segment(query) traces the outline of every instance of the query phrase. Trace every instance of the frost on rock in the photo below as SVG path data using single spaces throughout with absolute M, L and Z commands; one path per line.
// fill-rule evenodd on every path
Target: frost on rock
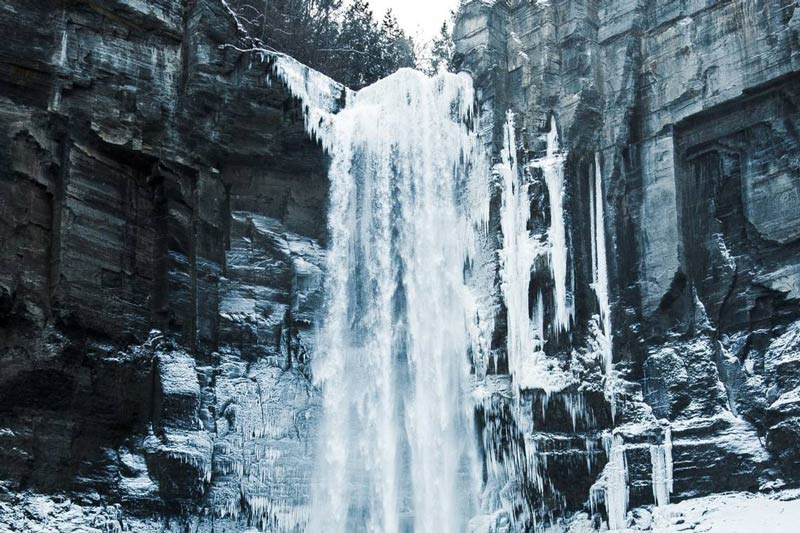
M 232 214 L 231 241 L 226 256 L 226 290 L 218 306 L 223 331 L 236 334 L 218 351 L 214 379 L 214 405 L 209 407 L 215 416 L 213 476 L 208 498 L 216 521 L 246 522 L 261 530 L 283 532 L 304 530 L 307 521 L 310 478 L 313 467 L 310 451 L 318 418 L 319 402 L 316 391 L 307 376 L 304 360 L 313 340 L 314 311 L 320 308 L 324 251 L 315 240 L 290 232 L 278 219 L 235 210 Z

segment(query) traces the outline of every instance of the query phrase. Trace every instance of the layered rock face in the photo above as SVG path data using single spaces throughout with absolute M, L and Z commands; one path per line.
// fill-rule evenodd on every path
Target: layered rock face
M 313 321 L 320 306 L 321 266 L 324 257 L 327 160 L 319 147 L 306 138 L 301 109 L 280 83 L 270 84 L 269 65 L 223 46 L 235 40 L 236 28 L 219 1 L 11 1 L 0 8 L 0 242 L 0 529 L 52 531 L 59 524 L 82 531 L 134 527 L 133 516 L 145 517 L 139 527 L 180 527 L 182 521 L 216 523 L 218 528 L 293 522 L 310 474 L 310 441 L 318 406 L 306 370 Z M 185 516 L 167 522 L 161 516 Z
M 798 484 L 797 407 L 797 332 L 800 315 L 797 224 L 800 219 L 797 95 L 800 88 L 800 20 L 796 2 L 577 1 L 473 1 L 462 4 L 455 29 L 458 65 L 475 77 L 482 112 L 480 129 L 498 164 L 503 165 L 507 112 L 512 112 L 517 141 L 512 149 L 530 184 L 531 232 L 536 233 L 536 213 L 547 213 L 548 193 L 536 170 L 553 119 L 557 125 L 566 158 L 564 196 L 575 317 L 569 340 L 549 334 L 544 350 L 575 378 L 575 384 L 555 393 L 535 384 L 524 391 L 522 416 L 502 415 L 518 409 L 496 394 L 494 423 L 519 427 L 517 439 L 532 450 L 537 473 L 519 478 L 546 503 L 532 512 L 540 521 L 583 509 L 615 528 L 645 523 L 626 513 L 627 508 L 733 490 L 769 490 Z M 613 370 L 599 377 L 585 357 L 595 343 L 598 308 L 593 194 L 598 170 L 601 174 L 613 345 Z M 505 360 L 504 317 L 512 312 L 499 304 L 496 358 Z M 506 444 L 497 457 L 513 463 L 513 446 Z M 495 208 L 507 192 L 500 183 L 493 194 Z M 552 281 L 539 279 L 534 265 L 531 286 L 545 286 Z M 558 311 L 545 301 L 545 322 Z M 499 208 L 494 210 L 495 228 L 501 226 Z M 527 305 L 534 317 L 534 290 Z

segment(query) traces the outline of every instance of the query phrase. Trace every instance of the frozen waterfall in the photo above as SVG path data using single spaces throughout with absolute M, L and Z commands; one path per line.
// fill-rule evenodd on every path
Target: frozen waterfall
M 529 312 L 529 284 L 534 261 L 543 248 L 538 235 L 531 235 L 528 228 L 531 213 L 529 193 L 530 183 L 521 173 L 518 164 L 513 112 L 508 112 L 504 130 L 504 143 L 499 163 L 493 168 L 502 188 L 502 198 L 500 217 L 503 245 L 499 252 L 501 280 L 501 290 L 507 310 L 507 352 L 509 373 L 517 387 L 527 384 L 539 370 L 536 366 L 540 358 L 544 336 L 542 298 L 540 294 L 533 307 L 533 318 Z
M 592 286 L 597 300 L 599 312 L 598 318 L 599 334 L 600 353 L 603 371 L 606 376 L 610 376 L 613 364 L 611 323 L 608 282 L 608 269 L 607 265 L 602 181 L 602 173 L 600 163 L 600 155 L 596 152 L 594 163 L 594 175 L 590 182 L 590 211 L 592 270 L 593 279 Z
M 573 290 L 568 290 L 567 283 L 575 279 L 568 274 L 570 269 L 565 215 L 564 202 L 564 171 L 565 157 L 561 150 L 557 126 L 555 116 L 550 117 L 550 128 L 546 136 L 546 152 L 544 157 L 531 163 L 531 166 L 541 169 L 547 186 L 551 224 L 547 234 L 550 247 L 550 267 L 554 283 L 553 289 L 554 311 L 553 329 L 556 335 L 570 330 L 574 316 Z
M 565 354 L 544 355 L 545 342 L 569 332 L 575 319 L 575 286 L 565 179 L 566 152 L 562 150 L 555 118 L 549 118 L 544 155 L 536 159 L 519 162 L 514 113 L 508 111 L 503 128 L 503 146 L 492 172 L 500 193 L 497 259 L 499 288 L 479 274 L 477 265 L 485 263 L 489 199 L 485 146 L 474 130 L 472 85 L 468 75 L 443 74 L 433 78 L 405 69 L 356 93 L 335 86 L 289 58 L 279 57 L 273 69 L 304 103 L 307 132 L 319 141 L 331 157 L 327 299 L 323 325 L 318 335 L 313 374 L 324 395 L 307 530 L 331 532 L 427 532 L 488 531 L 505 520 L 519 528 L 545 526 L 549 504 L 564 500 L 547 472 L 550 449 L 524 411 L 534 404 L 525 391 L 543 391 L 540 416 L 544 419 L 550 394 L 562 401 L 575 433 L 587 415 L 584 397 L 564 392 L 575 380 L 560 364 Z M 589 179 L 590 239 L 591 285 L 599 309 L 589 330 L 597 332 L 589 346 L 607 377 L 611 369 L 611 333 L 602 176 L 598 155 Z M 606 450 L 610 465 L 590 492 L 592 503 L 602 498 L 613 525 L 623 524 L 627 503 L 627 474 L 623 440 L 607 435 Z M 498 288 L 506 309 L 508 380 L 487 372 L 492 327 L 485 298 Z M 476 436 L 475 401 L 481 414 L 481 434 Z M 528 501 L 527 489 L 536 494 L 536 502 Z
M 323 414 L 309 530 L 331 532 L 381 531 L 461 532 L 475 511 L 480 484 L 470 387 L 469 359 L 474 317 L 467 312 L 475 307 L 466 279 L 478 232 L 487 220 L 486 174 L 478 164 L 482 148 L 470 127 L 474 97 L 469 76 L 444 74 L 432 79 L 407 68 L 348 97 L 347 107 L 336 115 L 328 115 L 323 142 L 331 154 L 329 227 L 331 236 L 327 306 L 313 375 L 323 389 Z

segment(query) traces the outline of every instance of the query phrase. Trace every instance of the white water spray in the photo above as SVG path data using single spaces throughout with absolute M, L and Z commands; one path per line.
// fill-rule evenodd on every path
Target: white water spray
M 332 158 L 329 224 L 331 234 L 327 310 L 313 373 L 324 391 L 316 480 L 309 530 L 331 532 L 457 532 L 465 530 L 469 518 L 475 511 L 480 486 L 474 438 L 468 357 L 474 326 L 467 310 L 476 308 L 466 280 L 478 233 L 488 214 L 485 173 L 480 164 L 482 146 L 467 124 L 472 119 L 473 93 L 469 76 L 444 74 L 432 79 L 407 68 L 348 97 L 347 107 L 338 114 L 321 117 L 331 122 L 322 139 Z M 308 126 L 321 133 L 314 121 Z

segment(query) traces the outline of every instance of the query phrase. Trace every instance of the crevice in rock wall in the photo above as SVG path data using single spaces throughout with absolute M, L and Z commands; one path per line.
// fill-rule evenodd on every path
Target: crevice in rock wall
M 678 150 L 676 154 L 681 172 L 676 177 L 682 216 L 684 265 L 719 335 L 760 327 L 749 322 L 754 302 L 766 297 L 795 299 L 793 287 L 797 282 L 791 268 L 782 263 L 795 254 L 796 240 L 794 223 L 785 218 L 786 209 L 793 211 L 796 203 L 791 166 L 792 155 L 798 142 L 786 129 L 793 123 L 791 102 L 797 82 L 788 80 L 736 102 L 704 112 L 702 116 L 688 119 L 679 125 L 676 134 Z M 797 319 L 796 315 L 775 316 L 775 325 Z M 713 132 L 705 125 L 712 121 L 716 123 Z

